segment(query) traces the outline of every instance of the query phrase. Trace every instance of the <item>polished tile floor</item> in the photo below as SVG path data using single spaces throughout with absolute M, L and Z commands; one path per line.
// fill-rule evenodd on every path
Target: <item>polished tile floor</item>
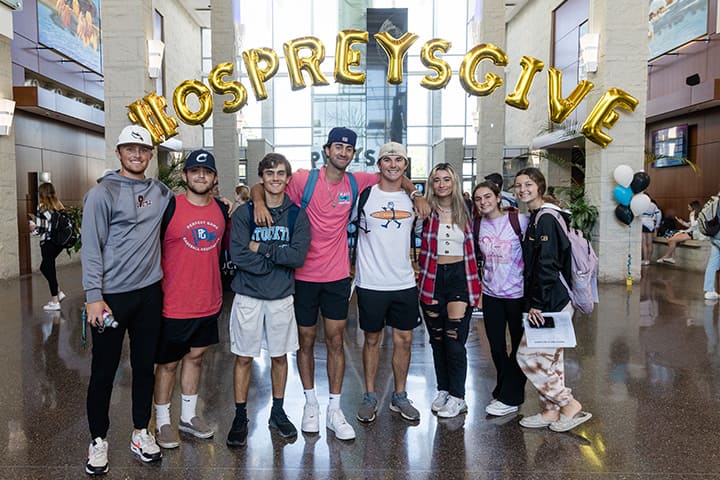
M 217 429 L 215 438 L 204 441 L 183 437 L 180 449 L 166 450 L 162 462 L 150 466 L 135 459 L 129 450 L 130 414 L 130 370 L 127 358 L 121 363 L 112 400 L 109 479 L 328 478 L 497 479 L 720 478 L 720 416 L 718 304 L 703 302 L 701 275 L 669 267 L 651 265 L 629 294 L 624 285 L 601 286 L 601 303 L 589 318 L 576 318 L 578 348 L 566 351 L 567 383 L 594 418 L 571 433 L 530 430 L 518 426 L 519 417 L 487 418 L 484 411 L 495 376 L 481 322 L 475 321 L 469 342 L 468 414 L 444 421 L 429 413 L 435 386 L 431 355 L 423 328 L 416 331 L 407 392 L 423 415 L 419 424 L 407 423 L 387 408 L 392 387 L 389 348 L 383 348 L 378 387 L 382 407 L 375 423 L 367 427 L 354 419 L 362 392 L 361 334 L 352 311 L 346 334 L 347 365 L 342 403 L 358 435 L 354 441 L 341 442 L 323 428 L 319 435 L 301 435 L 290 444 L 271 434 L 267 427 L 270 403 L 269 359 L 255 361 L 249 404 L 250 432 L 248 448 L 230 451 L 224 442 L 234 411 L 232 389 L 232 360 L 227 341 L 227 310 L 221 320 L 221 342 L 206 357 L 199 409 Z M 85 395 L 89 374 L 90 352 L 80 344 L 82 294 L 79 265 L 60 268 L 61 286 L 68 295 L 61 312 L 47 313 L 40 308 L 47 300 L 47 284 L 39 274 L 0 283 L 0 303 L 4 312 L 0 325 L 0 443 L 0 479 L 83 479 L 83 464 L 89 439 L 85 414 Z M 302 410 L 302 390 L 292 358 L 285 409 L 298 426 Z M 317 345 L 317 388 L 322 406 L 328 402 L 323 343 Z M 520 415 L 531 415 L 539 408 L 530 386 Z M 172 412 L 176 422 L 180 407 Z

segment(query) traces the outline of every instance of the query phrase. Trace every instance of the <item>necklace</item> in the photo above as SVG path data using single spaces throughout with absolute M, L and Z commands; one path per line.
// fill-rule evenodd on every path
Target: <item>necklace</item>
M 327 181 L 327 178 L 326 181 L 326 188 L 329 196 L 331 200 L 331 207 L 333 208 L 337 207 L 336 206 L 337 187 L 334 192 L 332 191 L 330 186 L 330 182 Z
M 447 209 L 442 207 L 439 204 L 436 208 L 441 212 L 447 214 L 451 214 L 452 212 L 452 208 Z

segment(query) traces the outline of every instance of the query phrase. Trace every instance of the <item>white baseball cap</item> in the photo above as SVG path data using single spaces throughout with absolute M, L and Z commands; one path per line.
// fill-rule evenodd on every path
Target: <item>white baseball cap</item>
M 117 140 L 116 148 L 122 145 L 133 144 L 141 145 L 153 148 L 153 144 L 150 132 L 143 127 L 136 125 L 129 125 L 122 130 Z
M 383 157 L 393 155 L 401 157 L 406 160 L 408 159 L 406 151 L 404 147 L 400 144 L 392 141 L 385 144 L 381 147 L 379 152 L 378 161 L 382 159 Z

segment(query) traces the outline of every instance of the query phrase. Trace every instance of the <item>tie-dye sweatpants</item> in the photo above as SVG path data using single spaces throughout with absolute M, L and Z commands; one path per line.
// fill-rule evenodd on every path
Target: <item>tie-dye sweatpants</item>
M 516 355 L 517 361 L 521 369 L 529 381 L 534 385 L 538 392 L 540 400 L 544 410 L 558 410 L 569 403 L 573 398 L 571 389 L 565 386 L 564 371 L 564 348 L 528 348 L 526 335 L 523 335 L 519 348 Z M 562 311 L 569 312 L 572 317 L 574 310 L 569 302 Z

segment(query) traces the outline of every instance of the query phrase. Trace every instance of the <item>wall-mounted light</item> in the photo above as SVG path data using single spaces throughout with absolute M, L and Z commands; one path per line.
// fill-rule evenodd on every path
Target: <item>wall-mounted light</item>
M 599 47 L 599 33 L 587 33 L 580 38 L 581 59 L 587 72 L 596 72 L 598 67 Z
M 159 77 L 161 70 L 164 51 L 164 43 L 160 40 L 149 39 L 148 42 L 148 73 L 149 77 L 154 79 Z
M 15 106 L 16 102 L 12 100 L 0 98 L 0 135 L 9 135 L 10 130 L 14 114 Z

